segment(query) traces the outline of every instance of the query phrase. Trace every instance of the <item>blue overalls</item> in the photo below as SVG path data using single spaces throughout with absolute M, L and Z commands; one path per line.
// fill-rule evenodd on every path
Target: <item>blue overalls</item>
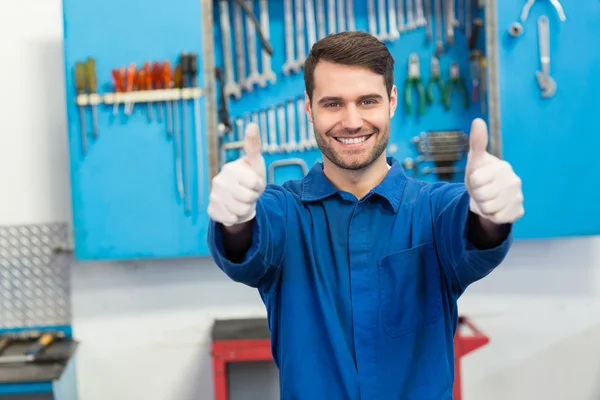
M 457 300 L 468 285 L 484 277 L 502 262 L 512 243 L 512 233 L 496 248 L 480 250 L 467 240 L 468 192 L 463 184 L 437 182 L 427 183 L 407 177 L 398 161 L 390 157 L 391 168 L 382 182 L 359 201 L 354 195 L 336 189 L 323 173 L 322 164 L 316 164 L 304 179 L 286 182 L 283 186 L 269 185 L 257 202 L 257 215 L 253 224 L 253 244 L 240 264 L 225 259 L 220 228 L 214 221 L 210 222 L 208 240 L 215 263 L 233 280 L 257 288 L 267 308 L 274 360 L 279 368 L 282 400 L 438 400 L 451 399 L 454 376 L 453 338 L 457 325 Z

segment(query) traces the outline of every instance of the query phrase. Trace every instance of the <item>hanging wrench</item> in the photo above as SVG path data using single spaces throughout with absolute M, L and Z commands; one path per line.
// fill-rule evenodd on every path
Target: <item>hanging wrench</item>
M 259 118 L 260 122 L 261 142 L 261 151 L 266 153 L 269 149 L 268 135 L 268 131 L 267 116 L 265 111 L 261 110 L 259 113 L 260 117 Z
M 328 0 L 327 14 L 328 20 L 328 30 L 329 34 L 333 34 L 336 33 L 336 21 L 335 4 L 336 0 Z
M 388 35 L 387 26 L 386 15 L 385 0 L 378 0 L 377 10 L 378 12 L 378 17 L 379 33 L 378 38 L 383 41 L 388 39 L 391 37 Z
M 430 42 L 432 38 L 432 15 L 431 4 L 431 0 L 425 0 L 424 11 L 426 23 L 426 42 Z
M 346 4 L 346 12 L 348 27 L 348 31 L 355 31 L 356 29 L 354 13 L 354 6 L 353 1 L 349 0 L 344 0 Z
M 316 30 L 315 23 L 315 16 L 313 4 L 313 0 L 305 0 L 305 8 L 307 31 L 308 43 L 309 51 L 317 40 Z
M 316 0 L 317 25 L 318 33 L 318 38 L 319 40 L 325 37 L 326 35 L 325 12 L 324 4 L 324 0 Z
M 249 70 L 249 74 L 246 80 L 246 88 L 248 91 L 252 91 L 255 84 L 258 84 L 262 81 L 261 76 L 258 70 L 258 65 L 256 43 L 256 29 L 250 18 L 251 17 L 246 16 L 246 30 L 248 46 Z M 251 9 L 253 9 L 253 0 L 246 0 L 247 6 Z
M 422 27 L 426 25 L 426 20 L 424 15 L 423 6 L 423 0 L 415 0 L 416 20 L 415 22 L 417 27 Z M 429 0 L 424 0 L 427 1 Z
M 282 68 L 284 74 L 288 75 L 295 70 L 295 64 L 294 53 L 295 51 L 294 46 L 293 29 L 292 0 L 284 0 L 284 8 L 285 30 L 286 56 L 286 61 Z
M 262 54 L 262 60 L 263 72 L 258 83 L 261 87 L 265 87 L 268 82 L 275 84 L 276 82 L 276 75 L 272 69 L 271 62 L 271 56 L 268 52 L 263 49 Z M 260 5 L 260 18 L 261 28 L 266 40 L 268 41 L 270 36 L 270 28 L 268 6 L 268 0 L 260 0 L 259 7 Z
M 455 0 L 447 0 L 446 3 L 446 22 L 445 20 L 446 26 L 446 45 L 453 45 L 454 41 L 454 37 L 455 19 L 456 21 L 455 14 Z
M 416 29 L 417 26 L 415 22 L 415 18 L 413 8 L 413 0 L 405 0 L 406 6 L 406 30 L 412 30 Z
M 287 139 L 287 151 L 289 152 L 298 150 L 298 144 L 296 138 L 296 129 L 295 116 L 296 118 L 295 109 L 295 105 L 293 100 L 289 100 L 287 103 L 287 126 L 288 130 Z
M 405 23 L 404 8 L 404 4 L 405 0 L 397 0 L 396 7 L 397 13 L 397 17 L 398 29 L 400 33 L 404 32 L 406 30 Z
M 296 46 L 297 56 L 294 67 L 294 72 L 299 72 L 303 68 L 306 57 L 305 41 L 304 20 L 304 8 L 302 2 L 304 0 L 295 0 L 295 7 L 296 29 Z
M 468 41 L 472 40 L 471 39 L 472 31 L 472 26 L 471 28 L 472 23 L 471 19 L 472 19 L 471 15 L 472 11 L 472 0 L 465 0 L 465 35 Z
M 549 21 L 546 16 L 541 16 L 538 20 L 539 49 L 540 55 L 541 71 L 537 71 L 536 75 L 540 89 L 541 89 L 543 98 L 549 98 L 554 96 L 556 89 L 556 82 L 550 75 L 550 63 L 551 59 L 550 52 L 550 44 Z
M 345 13 L 345 0 L 337 0 L 337 16 L 338 32 L 342 32 L 346 31 L 345 22 L 346 24 Z
M 377 23 L 375 9 L 375 0 L 368 0 L 368 17 L 369 33 L 373 36 L 378 37 L 377 30 Z
M 277 105 L 277 114 L 278 122 L 277 120 L 279 135 L 279 151 L 288 151 L 288 144 L 286 140 L 286 135 L 287 135 L 286 131 L 285 114 L 285 109 L 283 105 Z
M 304 99 L 301 97 L 297 99 L 297 116 L 299 128 L 299 135 L 300 139 L 299 144 L 299 150 L 302 151 L 309 148 L 310 145 L 308 141 L 306 126 L 306 117 L 304 109 Z
M 397 19 L 397 15 L 395 7 L 395 0 L 388 1 L 389 32 L 389 36 L 388 36 L 390 40 L 395 40 L 400 37 L 400 33 L 398 27 Z
M 225 67 L 225 85 L 224 90 L 227 95 L 232 95 L 237 98 L 241 98 L 241 87 L 235 82 L 234 77 L 232 58 L 231 48 L 230 44 L 231 40 L 230 21 L 228 4 L 229 4 L 227 0 L 219 0 L 220 17 L 220 21 L 223 38 L 222 42 L 223 44 L 223 56 Z
M 233 6 L 234 18 L 234 32 L 237 73 L 237 83 L 243 88 L 247 88 L 246 84 L 245 45 L 244 41 L 243 20 L 242 11 L 241 7 L 238 3 L 234 2 Z
M 268 126 L 269 136 L 269 144 L 268 153 L 275 153 L 279 151 L 279 146 L 277 142 L 277 137 L 275 109 L 271 106 L 267 111 Z

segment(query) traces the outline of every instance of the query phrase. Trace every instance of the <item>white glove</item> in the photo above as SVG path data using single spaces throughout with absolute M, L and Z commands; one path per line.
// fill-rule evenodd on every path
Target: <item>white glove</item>
M 221 171 L 213 178 L 207 213 L 214 221 L 219 222 L 226 226 L 230 226 L 243 223 L 252 220 L 256 213 L 256 201 L 265 189 L 266 182 L 266 171 L 265 160 L 260 152 L 261 146 L 258 127 L 254 122 L 246 126 L 244 144 L 245 156 L 224 165 Z
M 515 173 L 511 165 L 507 162 L 498 158 L 487 152 L 488 136 L 487 127 L 483 119 L 475 119 L 472 124 L 470 135 L 470 148 L 466 168 L 465 181 L 470 197 L 470 208 L 472 212 L 497 224 L 513 223 L 524 215 L 522 185 L 521 179 Z

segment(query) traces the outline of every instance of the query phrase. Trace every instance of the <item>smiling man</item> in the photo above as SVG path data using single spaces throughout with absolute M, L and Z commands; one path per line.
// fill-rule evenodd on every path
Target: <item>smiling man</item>
M 464 184 L 428 183 L 407 177 L 398 161 L 385 155 L 398 98 L 393 76 L 393 60 L 385 44 L 365 32 L 347 32 L 328 36 L 314 45 L 305 63 L 306 110 L 313 125 L 324 162 L 316 164 L 304 179 L 265 186 L 265 162 L 260 152 L 259 130 L 255 124 L 248 125 L 245 138 L 246 156 L 225 165 L 213 180 L 210 197 L 208 242 L 215 262 L 231 279 L 258 289 L 267 309 L 274 359 L 280 371 L 281 399 L 288 400 L 342 399 L 347 400 L 370 399 L 435 400 L 451 399 L 454 374 L 453 336 L 457 327 L 457 300 L 469 285 L 489 274 L 505 257 L 512 243 L 512 223 L 524 215 L 521 182 L 508 163 L 487 153 L 487 126 L 479 119 L 473 122 Z

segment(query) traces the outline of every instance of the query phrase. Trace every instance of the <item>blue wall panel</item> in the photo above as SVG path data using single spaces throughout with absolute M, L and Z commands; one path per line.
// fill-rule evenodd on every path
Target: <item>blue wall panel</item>
M 509 26 L 518 19 L 525 1 L 521 0 L 498 0 L 499 80 L 503 155 L 514 167 L 523 180 L 526 216 L 514 227 L 518 238 L 543 238 L 600 234 L 600 215 L 595 208 L 600 202 L 600 189 L 596 182 L 598 152 L 600 140 L 597 118 L 600 107 L 600 52 L 597 43 L 600 36 L 600 3 L 596 1 L 562 2 L 567 19 L 563 22 L 559 20 L 557 13 L 549 1 L 536 1 L 530 11 L 522 36 L 515 38 L 507 34 Z M 551 75 L 557 83 L 555 97 L 542 99 L 535 75 L 540 68 L 537 20 L 542 14 L 549 18 L 550 32 Z

